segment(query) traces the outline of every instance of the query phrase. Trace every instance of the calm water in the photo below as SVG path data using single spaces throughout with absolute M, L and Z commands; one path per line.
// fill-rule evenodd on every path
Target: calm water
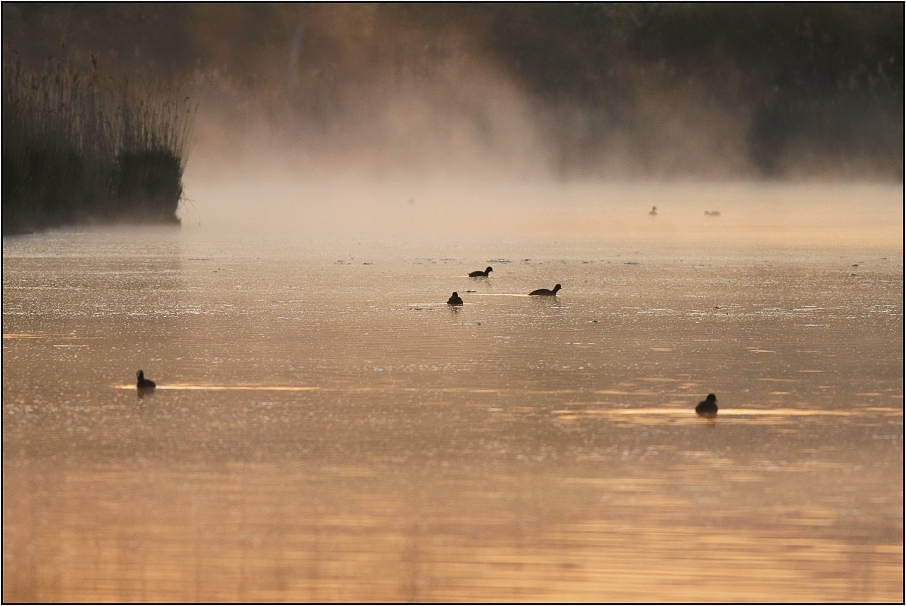
M 519 239 L 442 247 L 385 239 L 306 240 L 227 236 L 188 226 L 180 230 L 81 230 L 9 239 L 3 241 L 3 598 L 7 601 L 500 601 L 903 600 L 903 248 L 706 248 Z M 715 421 L 698 418 L 691 409 L 709 392 L 716 392 L 721 410 Z M 160 386 L 156 393 L 139 399 L 133 385 L 139 367 Z M 530 299 L 525 292 L 562 283 L 557 299 Z M 467 271 L 494 266 L 489 280 L 468 279 Z M 455 289 L 466 302 L 458 311 L 443 304 Z

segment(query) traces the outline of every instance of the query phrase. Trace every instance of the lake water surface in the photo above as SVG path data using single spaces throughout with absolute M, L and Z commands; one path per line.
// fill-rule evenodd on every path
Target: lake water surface
M 182 229 L 82 229 L 3 239 L 3 600 L 8 601 L 903 601 L 903 251 L 901 242 L 791 247 L 607 238 L 545 239 L 519 234 L 442 245 L 393 237 L 276 237 L 206 229 L 188 224 Z M 713 391 L 721 409 L 714 421 L 696 417 L 693 406 Z M 139 398 L 133 383 L 137 368 L 159 383 L 156 392 Z M 527 291 L 564 285 L 557 298 L 530 298 Z M 466 303 L 457 310 L 444 303 L 455 289 Z M 489 279 L 469 279 L 467 272 L 493 266 Z

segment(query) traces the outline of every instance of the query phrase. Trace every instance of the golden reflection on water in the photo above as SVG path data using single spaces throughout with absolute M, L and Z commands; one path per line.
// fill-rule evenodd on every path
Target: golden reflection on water
M 7 481 L 18 487 L 39 482 L 48 489 L 23 503 L 4 495 L 8 520 L 35 519 L 39 526 L 9 525 L 4 542 L 19 556 L 6 560 L 7 594 L 38 601 L 334 601 L 637 601 L 740 601 L 818 601 L 887 599 L 901 591 L 902 552 L 896 543 L 881 544 L 861 531 L 821 537 L 834 524 L 838 513 L 831 507 L 776 507 L 767 512 L 778 521 L 777 528 L 737 527 L 731 533 L 714 531 L 736 515 L 716 509 L 691 526 L 672 511 L 688 508 L 688 496 L 665 493 L 662 479 L 629 477 L 616 478 L 548 477 L 532 480 L 509 474 L 496 478 L 502 485 L 477 493 L 455 493 L 464 483 L 454 480 L 446 497 L 420 493 L 402 477 L 392 482 L 397 491 L 379 488 L 374 470 L 337 466 L 318 469 L 302 465 L 228 464 L 204 471 L 195 466 L 142 464 L 123 466 L 99 465 L 89 470 L 51 468 L 36 462 L 8 466 Z M 573 521 L 506 502 L 515 485 L 559 487 L 565 500 L 587 491 L 610 495 L 610 508 L 654 509 L 641 521 L 632 515 Z M 696 490 L 715 495 L 720 484 L 704 482 Z M 270 489 L 276 481 L 282 488 L 278 495 Z M 734 477 L 740 483 L 762 480 Z M 793 525 L 799 532 L 780 531 Z
M 299 391 L 313 391 L 320 390 L 320 387 L 312 386 L 283 386 L 239 385 L 203 385 L 181 384 L 158 385 L 155 390 L 199 391 L 286 391 L 290 392 Z M 114 389 L 131 390 L 137 389 L 135 385 L 115 385 Z
M 551 253 L 479 248 L 444 257 L 350 243 L 345 250 L 210 241 L 182 232 L 124 231 L 58 235 L 4 242 L 3 405 L 3 600 L 20 602 L 65 601 L 903 601 L 902 252 L 776 255 L 766 264 L 757 250 L 716 258 L 669 252 L 593 248 Z M 496 273 L 477 287 L 458 275 L 490 255 Z M 508 295 L 559 282 L 568 285 L 555 302 Z M 720 398 L 717 419 L 699 419 L 693 406 L 711 390 Z M 452 290 L 484 289 L 452 312 L 442 302 Z M 133 376 L 139 367 L 159 386 L 138 400 Z M 867 279 L 850 276 L 855 260 Z M 369 263 L 335 263 L 354 256 Z M 62 247 L 69 256 L 45 254 Z
M 870 408 L 854 411 L 794 409 L 719 409 L 718 418 L 738 416 L 781 416 L 785 417 L 808 416 L 863 416 L 868 412 L 894 417 L 902 416 L 902 410 L 890 408 Z M 694 414 L 687 408 L 635 408 L 633 409 L 615 409 L 611 410 L 591 409 L 586 409 L 580 412 L 587 415 L 650 415 L 684 417 L 690 417 L 694 418 Z M 574 411 L 555 411 L 554 414 L 574 414 Z
M 643 510 L 657 502 L 657 510 L 642 516 L 572 522 L 538 514 L 531 506 L 498 503 L 527 479 L 507 473 L 493 492 L 440 499 L 411 490 L 380 490 L 367 468 L 312 468 L 292 463 L 278 471 L 269 465 L 231 464 L 207 471 L 194 467 L 146 464 L 62 470 L 33 463 L 12 465 L 6 476 L 14 488 L 38 482 L 51 490 L 32 494 L 25 504 L 4 496 L 7 515 L 21 523 L 9 526 L 4 545 L 18 555 L 5 561 L 8 594 L 35 601 L 338 601 L 636 601 L 739 601 L 817 601 L 890 599 L 901 590 L 902 552 L 895 542 L 884 546 L 860 531 L 829 538 L 809 529 L 832 527 L 838 512 L 828 507 L 780 507 L 768 512 L 784 522 L 775 529 L 734 528 L 726 513 L 703 507 L 697 524 L 684 524 L 668 510 L 688 506 L 684 498 L 663 498 L 663 482 L 647 478 L 545 478 L 570 496 L 570 487 L 603 492 Z M 42 528 L 21 525 L 34 508 L 41 508 Z M 482 511 L 461 510 L 466 501 L 484 496 Z M 706 483 L 696 487 L 707 494 L 720 488 Z M 283 487 L 279 496 L 270 490 L 275 480 Z M 777 531 L 793 524 L 798 533 Z

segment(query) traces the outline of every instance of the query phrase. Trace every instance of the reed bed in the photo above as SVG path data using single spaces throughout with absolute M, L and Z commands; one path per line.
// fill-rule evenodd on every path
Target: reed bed
M 42 72 L 25 70 L 17 60 L 3 62 L 2 121 L 2 228 L 3 234 L 21 233 L 49 227 L 81 223 L 179 223 L 176 212 L 183 194 L 182 182 L 194 114 L 190 96 L 180 87 L 149 81 L 100 77 L 96 60 L 92 56 L 92 70 L 82 74 L 68 63 L 49 61 Z

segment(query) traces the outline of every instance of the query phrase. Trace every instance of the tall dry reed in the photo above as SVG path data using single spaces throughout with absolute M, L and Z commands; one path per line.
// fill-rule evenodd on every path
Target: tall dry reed
M 189 95 L 182 89 L 140 79 L 115 79 L 100 77 L 94 56 L 90 73 L 80 73 L 67 63 L 51 61 L 42 72 L 24 70 L 18 61 L 3 62 L 2 122 L 2 230 L 5 235 L 54 226 L 86 222 L 179 222 L 175 214 L 182 195 L 182 179 L 194 114 Z

